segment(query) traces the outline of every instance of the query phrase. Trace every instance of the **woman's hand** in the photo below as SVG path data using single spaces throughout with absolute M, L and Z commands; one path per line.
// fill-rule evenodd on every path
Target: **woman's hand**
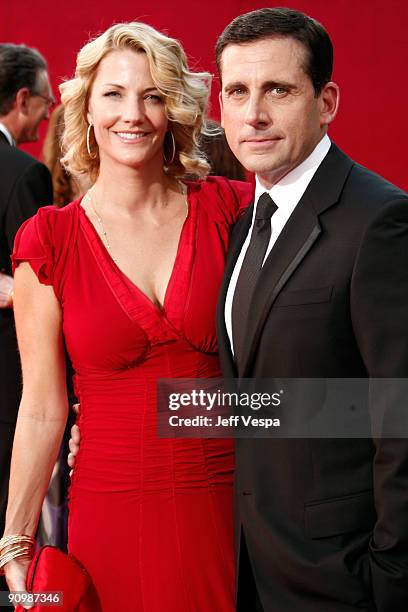
M 5 576 L 10 592 L 26 592 L 26 580 L 29 566 L 31 562 L 30 559 L 15 559 L 8 562 L 4 567 Z M 24 609 L 31 609 L 34 605 L 29 603 L 24 604 Z
M 78 426 L 74 424 L 71 429 L 71 437 L 69 441 L 69 445 L 70 453 L 68 454 L 67 463 L 71 469 L 70 476 L 72 475 L 73 469 L 75 466 L 76 457 L 78 453 L 79 449 L 80 441 L 80 430 Z M 80 411 L 80 404 L 73 404 L 72 408 L 77 415 Z
M 13 277 L 0 272 L 0 308 L 11 308 L 13 303 L 12 294 L 13 296 L 13 288 L 14 284 Z

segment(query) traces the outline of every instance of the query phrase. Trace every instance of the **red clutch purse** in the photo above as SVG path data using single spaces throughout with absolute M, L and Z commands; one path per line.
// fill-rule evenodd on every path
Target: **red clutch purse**
M 52 546 L 44 546 L 39 549 L 31 562 L 27 576 L 27 591 L 31 593 L 39 593 L 52 592 L 62 594 L 62 605 L 58 605 L 58 596 L 56 596 L 52 604 L 50 599 L 44 601 L 45 595 L 39 596 L 31 609 L 34 612 L 50 612 L 54 609 L 59 612 L 98 612 L 102 609 L 91 579 L 85 568 L 71 554 L 67 555 L 57 548 Z M 16 612 L 25 612 L 24 604 L 16 607 Z

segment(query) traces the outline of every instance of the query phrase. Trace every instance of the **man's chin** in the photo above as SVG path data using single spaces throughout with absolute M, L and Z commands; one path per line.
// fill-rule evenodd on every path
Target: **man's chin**
M 277 160 L 267 159 L 255 158 L 252 157 L 241 162 L 247 170 L 256 174 L 273 174 L 281 169 L 281 164 L 278 163 Z
M 275 184 L 279 182 L 283 178 L 290 172 L 292 168 L 288 164 L 284 164 L 272 163 L 270 160 L 269 162 L 259 163 L 255 163 L 251 164 L 251 167 L 245 166 L 248 171 L 252 172 L 257 175 L 259 179 L 264 186 L 269 189 Z
M 255 172 L 262 169 L 268 168 L 272 168 L 278 164 L 279 162 L 277 151 L 273 150 L 273 151 L 266 147 L 258 148 L 260 149 L 252 148 L 244 144 L 236 150 L 235 154 L 243 166 L 252 171 Z

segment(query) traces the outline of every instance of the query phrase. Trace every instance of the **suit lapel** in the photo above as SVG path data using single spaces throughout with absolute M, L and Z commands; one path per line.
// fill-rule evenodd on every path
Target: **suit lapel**
M 7 138 L 4 133 L 0 130 L 0 143 L 6 144 L 6 145 L 10 146 L 10 144 Z
M 239 365 L 239 374 L 242 378 L 245 374 L 253 359 L 265 321 L 274 302 L 285 285 L 319 237 L 321 230 L 318 217 L 314 211 L 304 203 L 297 206 L 282 231 L 263 267 L 253 296 L 246 333 L 247 340 L 242 361 Z
M 254 202 L 248 208 L 245 213 L 233 228 L 230 239 L 230 244 L 226 261 L 226 266 L 217 306 L 217 334 L 219 342 L 220 359 L 224 370 L 228 367 L 228 371 L 224 371 L 224 375 L 229 376 L 236 376 L 236 367 L 225 323 L 225 302 L 230 281 L 236 262 L 249 231 L 252 219 Z
M 333 143 L 331 149 L 314 176 L 304 195 L 298 204 L 281 233 L 266 261 L 259 278 L 250 310 L 250 317 L 247 328 L 247 336 L 246 351 L 239 367 L 239 377 L 250 376 L 251 368 L 263 328 L 272 306 L 282 289 L 313 247 L 322 232 L 322 228 L 319 217 L 324 211 L 338 202 L 344 183 L 353 164 Z

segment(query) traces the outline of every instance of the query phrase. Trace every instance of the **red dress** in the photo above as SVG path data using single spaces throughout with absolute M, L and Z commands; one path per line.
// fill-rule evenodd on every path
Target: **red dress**
M 63 310 L 63 331 L 67 348 L 75 370 L 75 389 L 81 403 L 81 443 L 70 490 L 69 549 L 85 566 L 93 578 L 104 612 L 232 612 L 234 608 L 234 570 L 232 502 L 233 448 L 231 440 L 207 439 L 159 439 L 156 434 L 156 378 L 206 378 L 220 375 L 215 334 L 215 316 L 217 296 L 222 277 L 230 230 L 239 213 L 251 198 L 251 186 L 218 178 L 188 183 L 189 211 L 181 233 L 175 262 L 162 309 L 154 305 L 115 265 L 78 200 L 63 208 L 45 207 L 22 226 L 15 240 L 14 264 L 28 260 L 41 282 L 52 285 Z

